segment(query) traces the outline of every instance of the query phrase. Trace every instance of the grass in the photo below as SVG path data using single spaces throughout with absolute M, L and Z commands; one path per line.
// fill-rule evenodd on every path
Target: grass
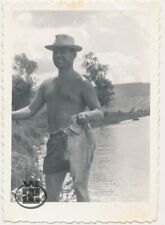
M 21 121 L 17 122 L 19 123 L 13 122 L 12 127 L 12 174 L 11 185 L 12 189 L 21 186 L 24 180 L 40 179 L 40 173 L 38 169 L 37 162 L 37 153 L 34 146 L 39 146 L 42 144 L 43 138 L 47 129 L 46 130 L 47 125 L 46 118 L 46 113 L 44 108 L 44 110 L 33 118 L 28 120 Z

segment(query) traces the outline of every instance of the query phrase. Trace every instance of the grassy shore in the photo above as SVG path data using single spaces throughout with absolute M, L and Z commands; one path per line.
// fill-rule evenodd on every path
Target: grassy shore
M 35 117 L 28 120 L 20 121 L 17 122 L 13 121 L 12 128 L 12 175 L 11 184 L 12 190 L 17 187 L 21 186 L 24 180 L 25 181 L 41 178 L 40 177 L 40 175 L 39 170 L 37 164 L 37 154 L 36 147 L 40 146 L 42 144 L 44 135 L 47 130 L 47 126 L 46 115 L 45 110 L 42 111 L 37 115 Z

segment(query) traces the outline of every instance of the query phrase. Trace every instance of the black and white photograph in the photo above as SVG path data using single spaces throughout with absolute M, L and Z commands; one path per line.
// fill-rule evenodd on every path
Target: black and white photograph
M 155 126 L 156 102 L 152 100 L 155 92 L 153 82 L 157 83 L 156 76 L 157 61 L 156 60 L 158 35 L 155 31 L 159 28 L 155 20 L 158 5 L 146 4 L 133 7 L 129 7 L 112 4 L 111 9 L 95 9 L 81 10 L 68 3 L 71 8 L 67 10 L 47 9 L 14 8 L 11 15 L 12 23 L 12 29 L 10 34 L 11 46 L 11 92 L 11 136 L 10 203 L 22 209 L 27 208 L 33 210 L 42 208 L 58 202 L 57 207 L 61 204 L 69 205 L 73 203 L 75 208 L 80 202 L 92 204 L 96 203 L 125 204 L 130 205 L 134 203 L 142 205 L 153 201 L 153 189 L 155 184 L 151 187 L 154 163 L 152 160 L 157 149 L 156 140 L 151 146 L 151 140 L 154 135 L 153 130 Z M 136 219 L 141 214 L 138 212 L 134 214 Z M 147 213 L 144 217 L 149 218 Z

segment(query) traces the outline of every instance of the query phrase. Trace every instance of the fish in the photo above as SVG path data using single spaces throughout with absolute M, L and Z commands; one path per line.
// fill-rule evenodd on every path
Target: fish
M 68 137 L 67 140 L 67 150 L 65 158 L 69 160 L 70 168 L 70 174 L 73 179 L 73 181 L 77 183 L 81 183 L 87 170 L 89 170 L 92 164 L 94 156 L 95 146 L 96 148 L 95 141 L 91 126 L 89 123 L 84 124 L 86 125 L 81 125 L 77 122 L 77 118 L 75 116 L 70 122 L 69 127 L 64 131 L 66 132 Z

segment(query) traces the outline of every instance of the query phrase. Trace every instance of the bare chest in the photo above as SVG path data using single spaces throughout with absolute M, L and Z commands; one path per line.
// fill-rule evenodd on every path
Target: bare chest
M 48 88 L 46 89 L 45 94 L 45 99 L 47 103 L 55 103 L 62 104 L 66 103 L 73 104 L 80 104 L 78 103 L 82 102 L 81 95 L 81 88 L 79 84 L 75 82 L 68 82 L 64 81 L 66 82 L 58 82 L 50 84 Z

